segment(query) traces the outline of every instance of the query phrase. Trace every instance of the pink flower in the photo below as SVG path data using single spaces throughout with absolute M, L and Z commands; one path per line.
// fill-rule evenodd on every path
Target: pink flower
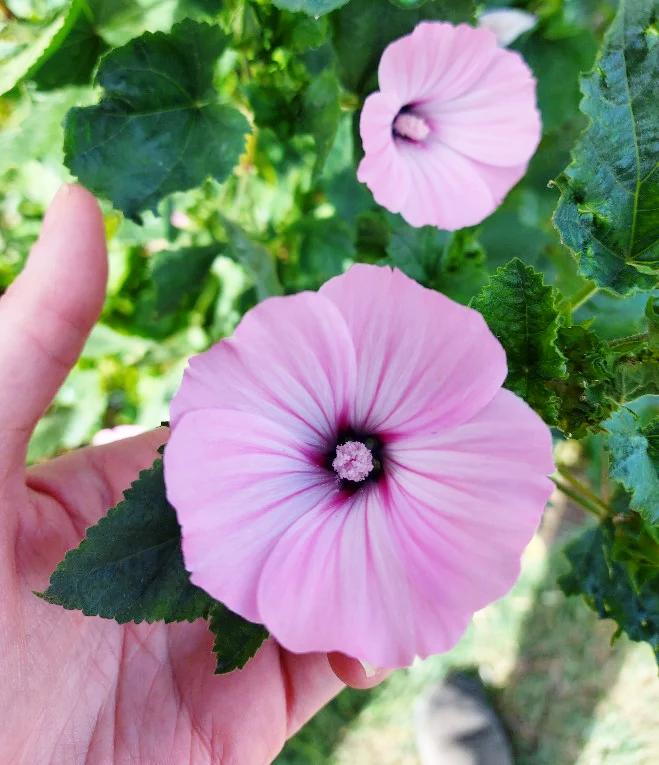
M 478 313 L 416 283 L 395 269 L 358 265 L 324 285 L 319 292 L 267 299 L 246 315 L 233 336 L 192 359 L 171 408 L 172 434 L 165 452 L 166 488 L 182 527 L 184 557 L 193 582 L 249 620 L 264 623 L 281 644 L 292 651 L 339 651 L 378 666 L 398 667 L 454 645 L 475 611 L 506 592 L 518 577 L 520 554 L 534 533 L 552 486 L 546 475 L 553 470 L 550 431 L 523 401 L 501 387 L 507 373 L 504 351 Z
M 361 115 L 360 129 L 365 155 L 358 168 L 358 179 L 369 186 L 377 202 L 391 211 L 398 212 L 413 226 L 433 225 L 449 231 L 476 224 L 493 212 L 513 185 L 522 177 L 540 139 L 541 125 L 535 97 L 535 80 L 519 54 L 498 48 L 496 37 L 489 29 L 437 22 L 423 22 L 410 34 L 391 43 L 383 53 L 379 67 L 380 90 L 367 97 Z

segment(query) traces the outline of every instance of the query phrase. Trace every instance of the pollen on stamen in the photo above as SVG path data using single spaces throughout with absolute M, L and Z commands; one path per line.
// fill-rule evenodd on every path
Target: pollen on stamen
M 349 441 L 336 447 L 336 456 L 332 463 L 333 468 L 340 478 L 351 481 L 358 482 L 362 481 L 368 477 L 374 467 L 373 457 L 371 452 L 363 443 L 356 441 Z
M 422 142 L 428 137 L 431 131 L 427 122 L 421 117 L 408 112 L 400 112 L 394 121 L 393 126 L 394 134 L 399 137 L 416 142 Z

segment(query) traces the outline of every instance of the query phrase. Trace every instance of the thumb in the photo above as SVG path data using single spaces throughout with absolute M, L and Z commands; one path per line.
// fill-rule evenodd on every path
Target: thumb
M 46 409 L 79 355 L 89 332 L 102 309 L 107 279 L 107 261 L 102 214 L 94 197 L 82 187 L 73 185 L 61 187 L 46 213 L 40 236 L 33 248 L 23 271 L 0 300 L 0 478 L 7 468 L 23 467 L 27 445 L 35 424 Z

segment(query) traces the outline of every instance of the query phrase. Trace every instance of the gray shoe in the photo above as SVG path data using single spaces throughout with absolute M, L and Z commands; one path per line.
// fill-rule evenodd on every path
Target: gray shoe
M 418 753 L 422 765 L 513 765 L 512 751 L 503 726 L 488 700 L 480 678 L 464 673 L 454 673 L 420 699 L 415 710 L 415 728 Z

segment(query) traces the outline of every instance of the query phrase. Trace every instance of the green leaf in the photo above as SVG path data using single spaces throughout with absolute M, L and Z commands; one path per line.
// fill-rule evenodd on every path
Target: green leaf
M 629 402 L 647 394 L 656 394 L 659 389 L 659 354 L 647 348 L 635 353 L 625 354 L 616 359 L 614 366 L 615 384 L 615 398 L 621 403 Z
M 559 315 L 556 306 L 556 292 L 552 287 L 544 285 L 542 274 L 515 258 L 497 270 L 488 283 L 471 303 L 472 307 L 482 313 L 490 328 L 500 341 L 506 352 L 508 364 L 508 375 L 505 386 L 522 397 L 551 425 L 557 421 L 560 404 L 559 398 L 547 386 L 547 382 L 566 377 L 566 360 L 557 346 Z
M 317 17 L 330 12 L 346 4 L 351 0 L 272 0 L 274 5 L 279 8 L 284 10 L 296 12 L 303 12 L 311 16 Z
M 338 215 L 328 218 L 304 218 L 287 231 L 287 240 L 290 250 L 299 254 L 298 258 L 290 264 L 285 264 L 283 276 L 288 288 L 298 291 L 307 289 L 316 290 L 327 280 L 343 272 L 344 268 L 354 260 L 355 254 L 354 232 Z
M 425 4 L 428 0 L 389 0 L 392 4 L 401 8 L 408 9 L 414 9 L 420 7 Z
M 653 297 L 655 296 L 649 298 L 646 304 L 645 315 L 648 326 L 648 332 L 650 344 L 653 347 L 659 349 L 659 297 Z
M 213 21 L 225 3 L 221 0 L 86 0 L 94 18 L 94 22 L 100 33 L 113 47 L 119 47 L 146 31 L 154 32 L 161 31 L 169 31 L 176 22 L 189 18 L 199 21 Z
M 98 105 L 70 110 L 65 127 L 65 163 L 91 191 L 107 197 L 128 217 L 139 220 L 139 213 L 147 209 L 155 210 L 160 200 L 170 193 L 195 187 L 209 176 L 221 182 L 227 178 L 243 150 L 249 123 L 236 109 L 219 103 L 213 84 L 214 65 L 226 46 L 226 39 L 220 28 L 188 20 L 174 26 L 170 34 L 147 33 L 104 56 L 96 80 L 106 93 Z
M 603 619 L 613 619 L 631 640 L 649 642 L 659 663 L 659 569 L 645 578 L 640 587 L 627 565 L 614 559 L 612 552 L 614 540 L 612 524 L 608 523 L 588 530 L 567 546 L 565 552 L 571 566 L 570 572 L 560 578 L 559 583 L 566 595 L 582 595 L 590 607 Z
M 607 347 L 594 332 L 585 326 L 559 327 L 557 345 L 566 359 L 567 377 L 549 383 L 552 390 L 557 394 L 559 401 L 559 409 L 556 423 L 567 437 L 582 438 L 590 431 L 598 430 L 601 422 L 609 416 L 615 405 L 615 388 L 609 364 L 609 352 Z
M 152 257 L 151 271 L 155 292 L 155 311 L 158 317 L 169 316 L 193 304 L 203 289 L 205 279 L 220 249 L 218 244 L 205 247 L 186 248 L 174 251 L 164 250 L 157 253 Z
M 225 254 L 241 264 L 254 281 L 258 299 L 261 300 L 273 295 L 281 294 L 282 288 L 278 278 L 273 258 L 269 251 L 261 244 L 252 240 L 241 227 L 222 216 L 222 222 L 227 238 L 227 246 Z
M 190 621 L 207 616 L 213 601 L 208 595 L 191 583 L 183 563 L 179 527 L 175 511 L 166 499 L 162 462 L 158 458 L 151 468 L 140 473 L 139 477 L 124 494 L 124 499 L 93 527 L 89 528 L 79 547 L 69 552 L 52 575 L 49 586 L 39 597 L 68 609 L 79 609 L 85 614 L 114 619 L 119 623 L 163 620 L 167 622 Z
M 338 80 L 333 70 L 328 68 L 312 80 L 303 97 L 303 119 L 306 129 L 313 135 L 316 146 L 316 159 L 314 167 L 314 175 L 320 172 L 333 145 L 339 125 L 341 113 L 339 100 L 340 92 Z
M 553 219 L 563 241 L 577 256 L 581 273 L 601 286 L 625 294 L 639 288 L 651 288 L 656 282 L 659 247 L 659 169 L 657 163 L 657 147 L 659 124 L 657 119 L 659 50 L 655 17 L 656 0 L 621 0 L 616 18 L 608 31 L 593 71 L 582 78 L 582 110 L 591 121 L 574 149 L 572 162 L 555 182 L 562 194 Z
M 613 370 L 615 381 L 615 398 L 622 403 L 628 402 L 647 394 L 656 394 L 659 389 L 659 321 L 658 316 L 659 300 L 651 296 L 646 305 L 647 331 L 614 341 L 614 351 L 617 355 L 614 361 Z
M 420 20 L 472 21 L 475 5 L 469 0 L 429 0 L 421 6 L 408 10 L 396 7 L 387 0 L 353 0 L 331 17 L 334 26 L 333 35 L 334 46 L 338 56 L 339 73 L 343 82 L 348 89 L 362 96 L 377 88 L 377 67 L 383 51 L 390 42 L 411 32 Z
M 269 633 L 263 626 L 249 622 L 236 614 L 223 605 L 218 603 L 211 609 L 209 627 L 211 631 L 215 636 L 213 651 L 217 657 L 215 674 L 227 673 L 237 669 L 242 669 L 249 659 L 253 657 Z
M 399 268 L 409 276 L 425 286 L 439 291 L 460 302 L 467 303 L 484 284 L 487 278 L 485 253 L 479 242 L 475 233 L 466 229 L 452 234 L 432 227 L 413 228 L 395 219 L 391 236 L 387 248 L 388 264 Z
M 29 23 L 18 20 L 10 20 L 4 29 L 0 29 L 0 95 L 9 91 L 24 78 L 36 72 L 61 46 L 76 23 L 83 5 L 83 0 L 74 0 L 70 4 L 66 3 L 55 15 L 42 20 L 41 23 Z
M 659 527 L 659 416 L 643 428 L 635 414 L 624 408 L 614 414 L 605 424 L 609 434 L 610 466 L 610 475 L 630 493 L 630 508 L 639 513 L 648 523 Z
M 597 48 L 597 40 L 592 32 L 584 30 L 561 39 L 548 39 L 545 28 L 539 28 L 529 35 L 524 35 L 511 46 L 520 53 L 533 72 L 537 80 L 537 95 L 544 133 L 555 129 L 574 118 L 577 113 L 580 98 L 579 81 L 580 73 L 591 67 Z
M 86 85 L 91 83 L 93 72 L 100 57 L 108 49 L 108 45 L 98 32 L 83 0 L 81 3 L 73 2 L 72 11 L 77 7 L 81 8 L 67 34 L 60 40 L 60 34 L 28 74 L 40 90 L 49 90 L 68 85 Z

